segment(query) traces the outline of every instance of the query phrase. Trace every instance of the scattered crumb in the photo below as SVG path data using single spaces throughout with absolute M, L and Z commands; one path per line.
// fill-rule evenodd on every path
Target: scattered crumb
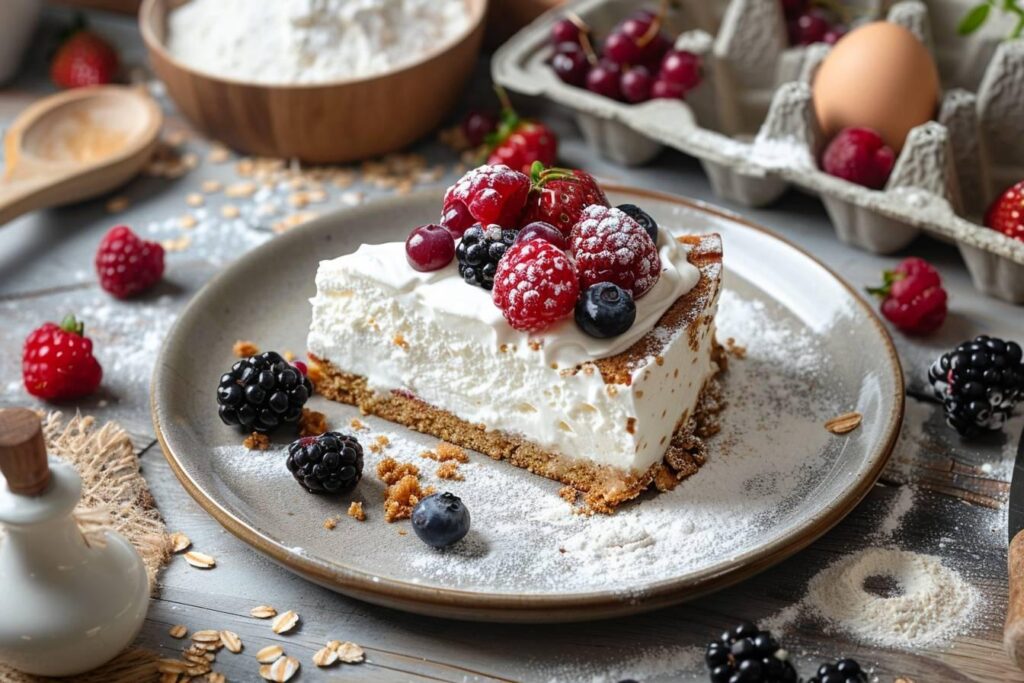
M 401 463 L 390 457 L 381 460 L 378 464 L 376 471 L 378 478 L 386 484 L 390 486 L 407 476 L 419 477 L 419 469 L 416 465 L 409 463 Z
M 574 487 L 566 485 L 560 488 L 557 494 L 565 501 L 572 505 L 575 504 L 579 493 Z
M 239 358 L 246 358 L 260 353 L 259 347 L 253 342 L 245 340 L 237 340 L 232 348 L 234 355 Z
M 669 468 L 662 465 L 655 476 L 654 483 L 657 490 L 663 492 L 672 490 L 678 485 L 679 481 L 677 477 Z
M 283 358 L 289 362 L 295 361 L 296 355 L 291 351 L 287 350 L 282 353 Z
M 351 429 L 356 430 L 363 430 L 368 429 L 367 425 L 357 418 L 352 418 L 349 424 Z
M 175 239 L 162 240 L 160 243 L 166 252 L 181 252 L 188 248 L 191 244 L 191 238 L 185 234 Z
M 727 353 L 738 359 L 743 359 L 746 357 L 747 351 L 746 347 L 741 345 L 737 344 L 734 338 L 730 337 L 725 340 L 725 349 Z
M 198 224 L 198 220 L 194 216 L 190 214 L 185 214 L 178 218 L 178 223 L 181 228 L 188 230 L 194 228 Z
M 239 217 L 240 211 L 237 206 L 230 204 L 226 204 L 221 207 L 221 213 L 222 217 L 229 219 L 233 219 Z
M 270 440 L 267 435 L 258 432 L 254 432 L 243 440 L 243 446 L 250 450 L 267 451 L 270 445 Z
M 415 506 L 427 493 L 421 488 L 418 476 L 409 474 L 402 477 L 394 484 L 388 487 L 386 500 L 384 504 L 385 520 L 390 523 L 399 520 L 411 517 L 412 511 Z
M 409 346 L 408 342 L 406 341 L 404 337 L 401 333 L 396 333 L 393 338 L 393 343 L 398 346 L 404 350 L 408 350 Z
M 186 202 L 188 206 L 193 207 L 200 207 L 204 205 L 205 201 L 205 197 L 200 193 L 193 192 L 186 195 Z
M 201 184 L 201 188 L 202 192 L 209 194 L 218 192 L 223 188 L 222 183 L 216 180 L 206 180 Z
M 299 432 L 301 437 L 317 436 L 321 435 L 328 431 L 328 427 L 326 417 L 323 413 L 306 408 L 303 408 L 299 421 Z
M 222 145 L 217 144 L 213 144 L 207 156 L 207 161 L 214 164 L 219 164 L 228 161 L 230 157 L 230 153 L 228 149 Z
M 404 529 L 399 529 L 398 531 L 398 535 L 402 536 L 406 536 L 408 532 Z
M 336 518 L 332 517 L 329 517 L 324 520 L 323 527 L 327 530 L 332 530 L 336 528 L 337 522 Z
M 225 196 L 232 198 L 247 198 L 255 194 L 257 187 L 255 183 L 249 182 L 240 182 L 229 185 L 225 190 Z
M 825 423 L 825 429 L 834 434 L 839 435 L 846 434 L 853 431 L 861 424 L 862 418 L 861 414 L 857 412 L 851 412 L 832 418 Z
M 126 197 L 122 195 L 111 198 L 106 205 L 106 210 L 110 213 L 119 213 L 125 211 L 130 205 L 130 200 Z
M 370 451 L 376 453 L 381 453 L 386 447 L 390 445 L 390 441 L 385 435 L 379 435 L 369 447 Z
M 438 457 L 441 461 L 456 461 L 460 463 L 465 463 L 470 460 L 464 449 L 456 445 L 443 441 L 437 446 L 436 450 Z
M 458 468 L 458 462 L 452 461 L 448 461 L 442 463 L 438 468 L 436 473 L 439 478 L 449 480 L 462 481 L 464 478 Z
M 361 522 L 366 520 L 366 516 L 364 511 L 362 502 L 358 501 L 352 501 L 347 512 L 348 516 L 353 518 Z

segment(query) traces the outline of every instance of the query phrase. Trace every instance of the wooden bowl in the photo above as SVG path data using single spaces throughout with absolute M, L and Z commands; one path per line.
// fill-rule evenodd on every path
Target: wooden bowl
M 140 27 L 154 70 L 181 111 L 202 131 L 236 149 L 254 155 L 297 159 L 312 163 L 349 162 L 399 150 L 436 128 L 454 105 L 474 67 L 482 39 L 487 0 L 465 0 L 470 14 L 470 26 L 465 32 L 416 61 L 383 74 L 319 84 L 271 85 L 240 81 L 201 72 L 176 60 L 165 47 L 168 12 L 187 0 L 144 0 L 139 11 Z

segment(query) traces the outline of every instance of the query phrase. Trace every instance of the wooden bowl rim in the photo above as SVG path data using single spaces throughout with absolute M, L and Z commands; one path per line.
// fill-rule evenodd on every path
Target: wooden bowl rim
M 198 78 L 229 85 L 267 90 L 284 91 L 304 91 L 352 85 L 387 79 L 416 69 L 454 50 L 463 44 L 481 29 L 489 4 L 489 0 L 463 0 L 470 9 L 470 24 L 460 33 L 449 41 L 429 50 L 414 61 L 384 72 L 369 75 L 338 80 L 313 83 L 281 84 L 248 81 L 222 76 L 197 69 L 180 61 L 173 56 L 157 36 L 152 24 L 154 13 L 158 8 L 157 3 L 169 0 L 142 0 L 139 10 L 138 19 L 140 31 L 148 49 L 179 70 Z

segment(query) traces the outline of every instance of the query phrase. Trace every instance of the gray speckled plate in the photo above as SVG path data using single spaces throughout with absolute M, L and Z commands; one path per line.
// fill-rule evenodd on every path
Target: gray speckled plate
M 383 486 L 372 473 L 380 455 L 367 449 L 366 476 L 351 498 L 332 500 L 308 495 L 292 480 L 283 463 L 286 444 L 295 434 L 278 434 L 268 452 L 248 452 L 241 445 L 242 435 L 219 422 L 214 393 L 219 375 L 233 362 L 231 347 L 237 339 L 254 340 L 264 349 L 303 352 L 317 261 L 353 251 L 361 243 L 404 239 L 411 227 L 435 218 L 441 198 L 436 191 L 346 211 L 309 223 L 244 256 L 200 292 L 173 326 L 156 369 L 151 396 L 156 433 L 175 473 L 192 496 L 228 530 L 289 569 L 331 589 L 379 604 L 432 615 L 495 621 L 571 621 L 629 614 L 674 603 L 735 583 L 797 552 L 838 522 L 865 495 L 881 471 L 896 439 L 903 413 L 902 373 L 891 341 L 872 311 L 822 264 L 789 243 L 733 215 L 667 195 L 610 186 L 611 201 L 639 203 L 672 232 L 721 232 L 725 248 L 726 280 L 718 319 L 720 340 L 732 337 L 747 349 L 746 358 L 733 358 L 723 380 L 726 399 L 722 433 L 710 440 L 708 463 L 671 493 L 642 497 L 610 517 L 573 515 L 556 494 L 560 485 L 479 455 L 462 467 L 465 481 L 438 481 L 433 463 L 416 456 L 437 441 L 381 420 L 362 418 L 369 428 L 356 432 L 366 446 L 385 433 L 391 441 L 385 454 L 419 463 L 426 482 L 459 494 L 473 513 L 473 531 L 459 544 L 443 553 L 421 544 L 405 522 L 385 524 L 382 512 Z M 863 414 L 863 425 L 845 437 L 830 435 L 822 426 L 827 419 L 853 409 Z M 310 406 L 326 413 L 333 428 L 347 431 L 356 410 L 315 397 Z M 344 515 L 350 500 L 363 500 L 369 519 L 361 524 Z M 329 516 L 341 516 L 333 532 L 322 525 Z

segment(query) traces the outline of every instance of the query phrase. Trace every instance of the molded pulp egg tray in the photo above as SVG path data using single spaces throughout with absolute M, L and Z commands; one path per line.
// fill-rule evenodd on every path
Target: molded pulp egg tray
M 588 144 L 605 157 L 625 165 L 644 165 L 666 145 L 699 158 L 717 195 L 750 206 L 768 205 L 793 185 L 820 196 L 842 241 L 882 255 L 903 249 L 923 231 L 957 244 L 978 290 L 1020 305 L 1024 302 L 1024 243 L 982 226 L 984 209 L 1003 189 L 1024 178 L 1024 39 L 1001 41 L 1009 29 L 992 20 L 969 38 L 957 34 L 957 24 L 971 4 L 960 0 L 863 1 L 843 3 L 862 19 L 883 18 L 906 27 L 923 41 L 935 57 L 945 89 L 935 119 L 911 130 L 884 190 L 874 191 L 820 171 L 817 161 L 825 143 L 814 114 L 811 84 L 814 72 L 831 47 L 825 44 L 788 48 L 784 17 L 778 0 L 681 0 L 666 18 L 665 29 L 677 38 L 676 47 L 701 54 L 704 65 L 704 81 L 682 101 L 658 99 L 631 106 L 561 82 L 546 63 L 551 54 L 550 28 L 566 9 L 546 13 L 500 48 L 492 60 L 493 80 L 507 89 L 527 95 L 544 96 L 573 110 Z M 587 23 L 599 38 L 637 7 L 631 0 L 583 0 L 567 5 Z

